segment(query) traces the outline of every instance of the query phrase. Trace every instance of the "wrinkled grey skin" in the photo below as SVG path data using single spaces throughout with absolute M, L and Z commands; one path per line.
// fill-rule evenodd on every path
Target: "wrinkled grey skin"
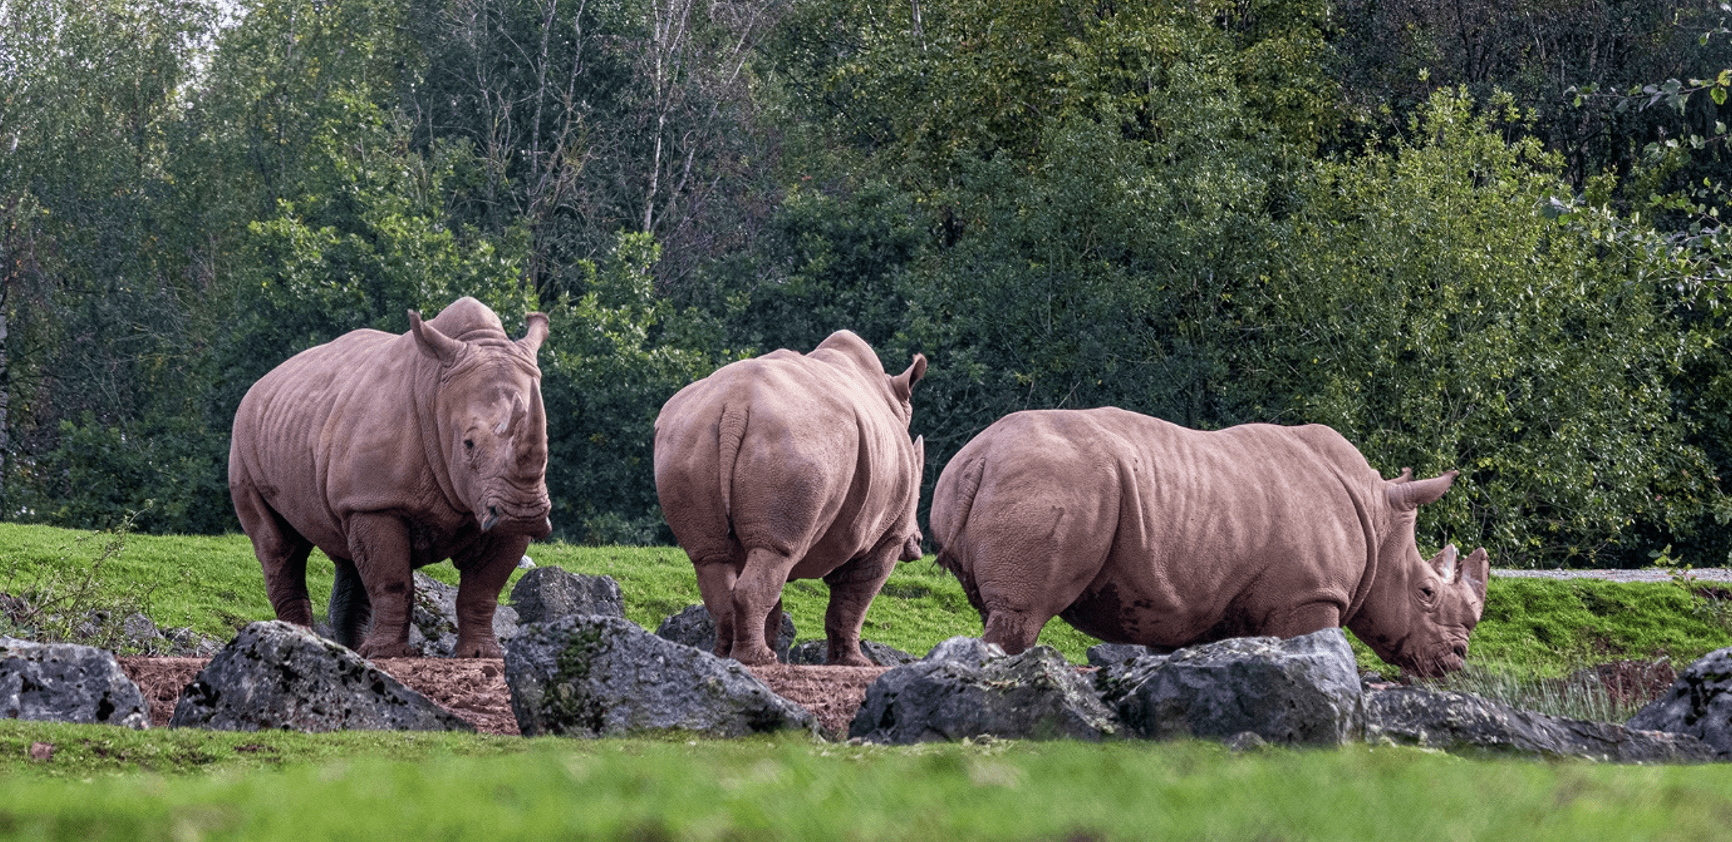
M 909 440 L 912 388 L 924 375 L 927 359 L 918 353 L 902 375 L 888 376 L 872 349 L 856 334 L 839 330 L 806 356 L 786 349 L 731 364 L 681 390 L 665 404 L 655 424 L 655 479 L 664 517 L 694 565 L 702 598 L 717 626 L 716 654 L 752 665 L 775 662 L 769 645 L 780 626 L 782 585 L 794 579 L 823 578 L 831 593 L 825 621 L 829 664 L 870 665 L 859 646 L 860 630 L 868 607 L 898 561 L 921 558 L 921 537 L 915 521 L 923 464 L 923 443 Z
M 527 336 L 511 342 L 494 312 L 473 298 L 462 298 L 428 322 L 411 312 L 411 331 L 401 335 L 359 330 L 296 355 L 258 381 L 244 397 L 236 414 L 230 459 L 230 489 L 239 519 L 255 548 L 278 619 L 309 627 L 313 618 L 305 578 L 308 555 L 315 545 L 337 564 L 330 616 L 337 640 L 369 658 L 412 656 L 408 641 L 413 592 L 412 569 L 449 558 L 459 570 L 457 657 L 499 657 L 503 653 L 491 627 L 499 593 L 531 540 L 551 533 L 546 485 L 547 437 L 536 355 L 549 330 L 545 315 L 529 313 Z M 370 618 L 371 631 L 355 645 Z
M 1415 482 L 1409 472 L 1385 481 L 1350 443 L 1328 427 L 1252 424 L 1204 433 L 1115 408 L 1018 412 L 999 420 L 963 448 L 946 466 L 934 491 L 930 522 L 942 565 L 954 572 L 983 618 L 985 639 L 1015 653 L 1030 645 L 1053 615 L 1102 640 L 1170 649 L 1234 637 L 1270 635 L 1288 638 L 1344 624 L 1387 661 L 1428 676 L 1460 668 L 1484 603 L 1490 561 L 1480 548 L 1459 565 L 1456 547 L 1448 546 L 1428 561 L 1414 542 L 1417 508 L 1444 495 L 1456 473 Z

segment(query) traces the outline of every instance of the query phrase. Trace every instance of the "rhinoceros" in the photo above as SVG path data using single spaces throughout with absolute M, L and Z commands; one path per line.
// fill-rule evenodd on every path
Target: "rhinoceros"
M 545 477 L 548 449 L 537 353 L 549 330 L 545 314 L 528 313 L 526 336 L 512 342 L 494 311 L 466 296 L 427 322 L 410 310 L 411 331 L 402 335 L 360 329 L 291 357 L 254 384 L 238 406 L 230 452 L 230 490 L 239 520 L 254 546 L 277 618 L 309 627 L 313 619 L 305 575 L 309 553 L 315 545 L 336 563 L 329 615 L 336 640 L 370 658 L 414 655 L 408 641 L 414 568 L 450 558 L 459 572 L 457 657 L 501 657 L 502 651 L 491 625 L 499 593 L 530 541 L 551 533 Z
M 984 622 L 984 638 L 1014 654 L 1030 646 L 1054 615 L 1100 640 L 1169 649 L 1244 635 L 1291 637 L 1344 625 L 1386 661 L 1426 676 L 1460 668 L 1484 605 L 1490 563 L 1482 547 L 1460 562 L 1452 544 L 1427 561 L 1415 545 L 1416 510 L 1447 492 L 1457 472 L 1417 481 L 1405 468 L 1395 480 L 1385 480 L 1345 438 L 1326 426 L 1243 425 L 1206 433 L 1111 407 L 1088 410 L 1041 410 L 1013 413 L 994 423 L 963 447 L 943 470 L 934 492 L 929 521 L 941 564 L 955 575 Z
M 915 512 L 923 468 L 923 441 L 909 439 L 912 388 L 925 374 L 927 358 L 916 353 L 908 370 L 890 377 L 871 348 L 858 336 L 846 330 L 835 332 L 806 356 L 786 349 L 730 364 L 680 390 L 665 403 L 655 423 L 654 468 L 657 493 L 668 525 L 694 565 L 701 597 L 718 628 L 714 654 L 752 665 L 776 661 L 769 645 L 780 627 L 782 586 L 793 579 L 823 578 L 830 590 L 825 626 L 830 664 L 869 665 L 858 644 L 865 612 L 898 561 L 922 557 Z

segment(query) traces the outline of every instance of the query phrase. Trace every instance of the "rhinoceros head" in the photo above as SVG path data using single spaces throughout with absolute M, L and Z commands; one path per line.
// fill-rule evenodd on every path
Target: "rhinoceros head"
M 537 353 L 549 330 L 547 317 L 540 313 L 528 313 L 526 335 L 513 343 L 500 330 L 476 330 L 459 338 L 447 335 L 412 311 L 408 314 L 419 351 L 439 362 L 438 384 L 432 413 L 449 483 L 448 493 L 470 511 L 483 531 L 544 537 L 551 532 L 550 502 L 544 481 L 548 455 L 545 411 L 542 403 Z
M 1483 547 L 1461 560 L 1457 548 L 1451 544 L 1427 561 L 1420 553 L 1415 542 L 1417 507 L 1438 500 L 1452 485 L 1456 472 L 1416 482 L 1405 468 L 1399 478 L 1385 482 L 1385 494 L 1391 511 L 1389 528 L 1379 549 L 1369 593 L 1357 614 L 1348 623 L 1349 628 L 1384 660 L 1423 676 L 1434 676 L 1463 667 L 1470 635 L 1483 613 L 1490 561 Z

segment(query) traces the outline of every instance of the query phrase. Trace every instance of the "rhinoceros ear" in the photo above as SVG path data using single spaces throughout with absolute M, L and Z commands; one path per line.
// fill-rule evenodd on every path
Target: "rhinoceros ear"
M 1453 470 L 1434 478 L 1416 481 L 1411 479 L 1411 469 L 1404 469 L 1402 475 L 1394 480 L 1386 481 L 1386 495 L 1391 507 L 1399 511 L 1412 511 L 1423 505 L 1433 502 L 1440 498 L 1450 489 L 1459 472 Z
M 916 353 L 909 368 L 901 374 L 891 378 L 893 391 L 899 400 L 906 401 L 910 399 L 913 387 L 924 377 L 927 367 L 927 358 L 922 354 Z
M 518 341 L 518 345 L 528 352 L 532 357 L 536 355 L 549 333 L 549 320 L 545 314 L 538 312 L 526 314 L 526 335 Z
M 423 321 L 418 311 L 410 310 L 408 314 L 411 325 L 411 329 L 420 350 L 443 365 L 451 365 L 457 358 L 465 346 L 462 342 L 447 336 Z
M 1458 573 L 1457 563 L 1459 551 L 1452 543 L 1444 547 L 1430 562 L 1435 572 L 1443 581 L 1453 583 L 1457 580 Z
M 1486 597 L 1489 579 L 1489 558 L 1484 547 L 1479 547 L 1461 564 L 1460 575 L 1473 590 L 1482 605 Z

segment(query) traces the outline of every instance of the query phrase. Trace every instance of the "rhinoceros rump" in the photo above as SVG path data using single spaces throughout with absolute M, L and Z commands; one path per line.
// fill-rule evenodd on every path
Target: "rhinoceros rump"
M 782 586 L 789 580 L 822 577 L 831 590 L 825 629 L 830 664 L 869 665 L 858 644 L 865 612 L 897 562 L 922 556 L 915 516 L 923 464 L 923 445 L 908 438 L 911 388 L 925 375 L 926 359 L 917 353 L 905 373 L 889 377 L 871 348 L 856 334 L 839 330 L 806 356 L 786 349 L 731 364 L 677 392 L 663 407 L 655 424 L 655 479 L 664 517 L 694 565 L 703 602 L 718 626 L 715 654 L 755 665 L 776 660 L 767 643 L 780 627 Z
M 450 557 L 459 571 L 457 656 L 498 658 L 502 651 L 491 627 L 498 595 L 530 541 L 551 532 L 546 486 L 547 436 L 536 355 L 549 330 L 544 314 L 527 314 L 527 336 L 513 343 L 495 313 L 473 298 L 461 298 L 429 322 L 410 312 L 411 332 L 400 335 L 362 329 L 296 355 L 253 384 L 237 410 L 230 456 L 230 490 L 240 522 L 254 545 L 278 619 L 306 626 L 313 620 L 305 576 L 309 551 L 316 545 L 337 565 L 330 618 L 338 640 L 370 658 L 414 655 L 408 643 L 413 569 Z M 355 644 L 370 615 L 371 629 L 363 643 Z
M 1415 544 L 1416 509 L 1447 492 L 1456 473 L 1416 482 L 1409 472 L 1385 481 L 1350 443 L 1327 426 L 1249 425 L 1204 433 L 1115 408 L 1018 412 L 1001 419 L 963 447 L 945 468 L 935 489 L 930 521 L 941 564 L 954 573 L 984 621 L 985 639 L 1015 653 L 1029 646 L 1054 615 L 1104 641 L 1173 648 L 1241 636 L 1293 637 L 1344 624 L 1385 660 L 1425 675 L 1461 668 L 1470 634 L 1483 610 L 1489 561 L 1481 548 L 1459 565 L 1452 545 L 1427 562 Z

